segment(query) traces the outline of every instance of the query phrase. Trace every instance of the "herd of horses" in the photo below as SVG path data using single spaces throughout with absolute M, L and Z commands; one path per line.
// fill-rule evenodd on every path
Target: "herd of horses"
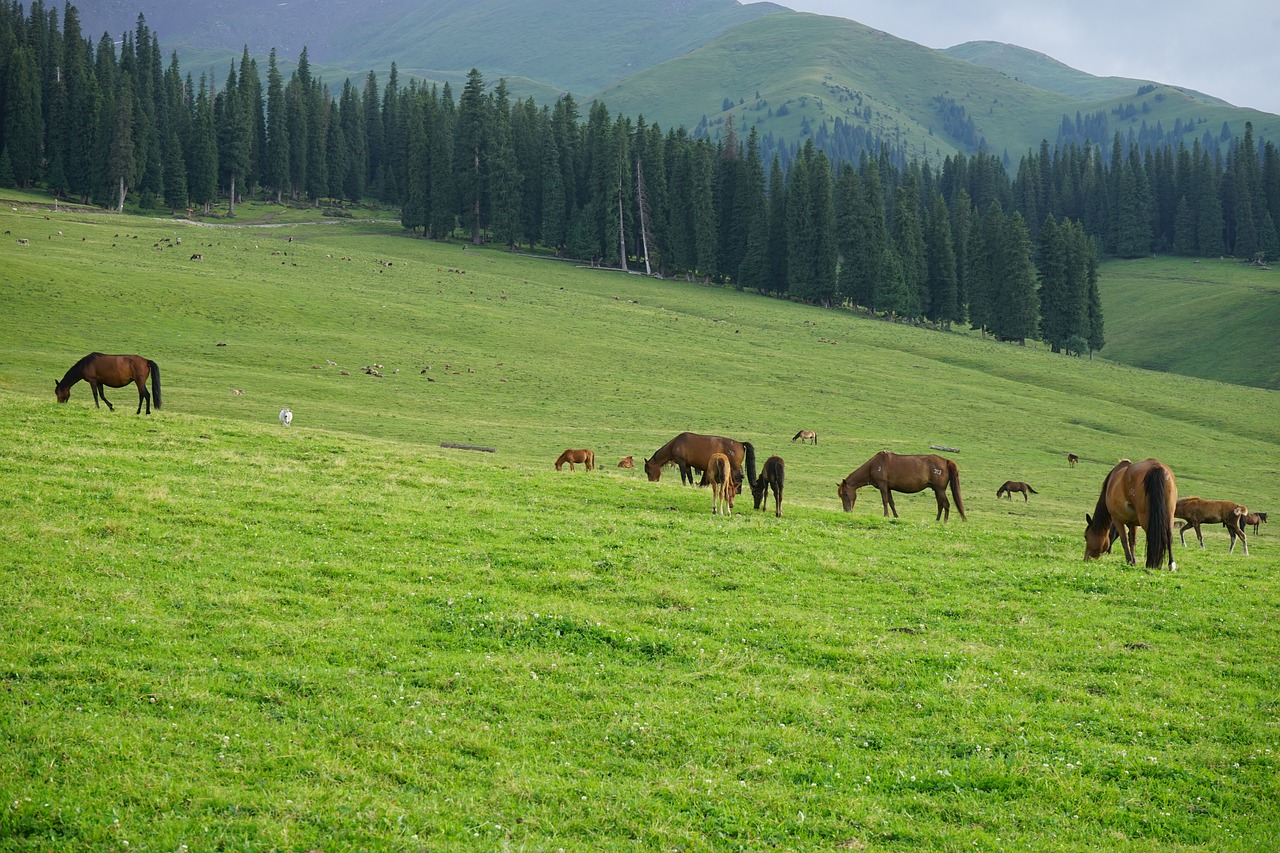
M 1267 516 L 1230 501 L 1186 497 L 1179 499 L 1173 471 L 1160 460 L 1148 459 L 1135 463 L 1122 458 L 1105 477 L 1094 511 L 1085 515 L 1085 559 L 1101 558 L 1119 539 L 1129 565 L 1136 565 L 1136 531 L 1141 526 L 1146 536 L 1145 568 L 1157 568 L 1166 561 L 1170 570 L 1177 569 L 1172 548 L 1175 518 L 1186 522 L 1178 531 L 1184 546 L 1186 527 L 1192 527 L 1203 550 L 1202 524 L 1224 524 L 1230 535 L 1229 553 L 1233 553 L 1237 538 L 1248 556 L 1245 528 L 1252 525 L 1255 535 Z M 713 513 L 729 515 L 744 481 L 752 488 L 755 509 L 767 509 L 769 492 L 773 494 L 776 517 L 780 517 L 786 463 L 779 457 L 770 455 L 757 477 L 754 445 L 724 437 L 681 432 L 643 461 L 649 482 L 659 482 L 663 467 L 674 464 L 680 471 L 682 484 L 694 484 L 694 470 L 702 473 L 701 485 L 712 486 Z M 958 468 L 954 461 L 932 454 L 910 455 L 881 450 L 836 485 L 845 512 L 853 511 L 859 489 L 872 485 L 880 494 L 884 516 L 899 517 L 892 493 L 915 493 L 931 488 L 937 503 L 937 520 L 950 521 L 949 489 L 962 520 L 967 520 L 961 494 Z M 160 371 L 156 362 L 136 354 L 114 355 L 93 352 L 78 360 L 55 385 L 56 401 L 66 403 L 75 384 L 84 380 L 91 388 L 96 408 L 100 401 L 115 411 L 103 388 L 137 384 L 139 399 L 136 415 L 162 407 Z M 556 470 L 582 463 L 587 471 L 595 470 L 595 454 L 590 449 L 566 449 L 555 461 Z M 1036 491 L 1023 481 L 1005 481 L 996 497 L 1021 492 L 1025 503 Z M 801 430 L 791 439 L 817 444 L 817 434 L 811 430 Z M 280 412 L 281 424 L 289 424 L 293 414 L 287 409 Z M 634 468 L 633 456 L 620 460 L 619 467 Z M 1068 465 L 1075 468 L 1080 457 L 1069 452 Z

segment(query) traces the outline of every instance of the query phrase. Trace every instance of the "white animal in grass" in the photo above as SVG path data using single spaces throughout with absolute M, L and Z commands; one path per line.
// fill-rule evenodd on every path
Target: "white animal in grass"
M 290 408 L 286 407 L 281 410 L 279 414 L 279 419 L 282 426 L 290 426 L 293 418 L 293 414 Z

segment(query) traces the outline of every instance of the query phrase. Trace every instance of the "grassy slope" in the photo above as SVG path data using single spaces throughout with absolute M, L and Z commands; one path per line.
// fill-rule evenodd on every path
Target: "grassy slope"
M 1227 556 L 1221 531 L 1207 531 L 1208 550 L 1180 549 L 1177 575 L 1080 562 L 1082 517 L 1114 457 L 1156 455 L 1173 465 L 1183 490 L 1266 506 L 1277 492 L 1277 395 L 895 326 L 752 296 L 427 243 L 372 223 L 211 229 L 103 215 L 8 212 L 0 223 L 33 245 L 0 244 L 6 324 L 0 338 L 0 506 L 0 606 L 8 639 L 0 656 L 0 837 L 11 847 L 395 847 L 780 846 L 799 849 L 993 846 L 1248 849 L 1276 846 L 1280 621 L 1273 597 L 1274 533 L 1252 538 L 1253 557 Z M 611 467 L 686 428 L 732 434 L 788 459 L 786 518 L 752 512 L 712 519 L 708 494 Z M 901 497 L 902 521 L 885 521 L 869 493 L 849 516 L 839 512 L 833 483 L 878 448 L 923 452 L 931 442 L 958 447 L 969 523 L 934 524 L 929 497 Z M 117 412 L 94 411 L 83 384 L 59 407 L 47 386 L 78 356 L 92 349 L 146 353 L 164 367 L 165 409 L 135 418 L 130 390 L 114 391 Z M 605 463 L 596 475 L 556 475 L 549 464 L 562 447 L 586 445 Z M 1026 478 L 1042 492 L 1029 503 L 996 501 L 996 484 Z M 442 451 L 441 439 L 497 446 L 496 455 Z M 800 425 L 819 431 L 817 448 L 788 443 Z M 296 412 L 291 431 L 274 422 L 283 404 Z M 357 372 L 377 360 L 384 380 Z
M 1103 352 L 1107 358 L 1136 366 L 1206 378 L 1215 378 L 1280 391 L 1280 291 L 1280 273 L 1228 260 L 1197 260 L 1154 258 L 1129 261 L 1110 261 L 1103 268 L 1106 286 L 1102 292 L 1108 342 Z

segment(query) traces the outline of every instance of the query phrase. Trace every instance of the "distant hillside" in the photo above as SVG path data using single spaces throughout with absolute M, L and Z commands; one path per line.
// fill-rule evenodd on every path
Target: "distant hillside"
M 265 56 L 275 46 L 282 58 L 294 60 L 305 45 L 311 63 L 342 68 L 357 76 L 371 69 L 383 75 L 394 60 L 401 73 L 433 79 L 462 79 L 472 66 L 481 69 L 489 80 L 524 77 L 557 91 L 588 95 L 641 69 L 685 53 L 744 22 L 784 11 L 772 3 L 739 4 L 736 0 L 630 0 L 583 4 L 562 0 L 530 0 L 516 4 L 503 0 L 380 0 L 375 4 L 350 0 L 295 0 L 266 4 L 253 0 L 215 0 L 205 3 L 172 3 L 165 0 L 84 0 L 78 4 L 86 33 L 131 31 L 140 11 L 166 47 L 202 53 L 219 50 L 238 56 L 246 43 L 252 55 Z

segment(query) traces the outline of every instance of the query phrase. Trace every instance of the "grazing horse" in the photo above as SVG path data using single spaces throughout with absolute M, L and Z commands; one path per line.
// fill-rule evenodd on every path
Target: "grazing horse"
M 279 420 L 282 426 L 286 426 L 287 427 L 291 425 L 293 418 L 293 414 L 290 408 L 286 407 L 281 410 L 279 414 Z
M 634 469 L 634 465 L 633 456 L 629 455 L 620 460 L 617 467 L 627 469 Z
M 1039 493 L 1027 483 L 1019 481 L 1007 481 L 997 490 L 997 499 L 1006 494 L 1011 500 L 1013 492 L 1020 492 L 1024 494 L 1024 502 L 1030 499 L 1027 492 L 1037 494 Z
M 157 410 L 162 406 L 159 368 L 156 362 L 137 355 L 110 355 L 94 352 L 82 358 L 69 369 L 61 380 L 55 383 L 55 395 L 58 403 L 68 402 L 72 386 L 83 379 L 88 383 L 93 393 L 95 407 L 99 408 L 99 398 L 113 411 L 114 407 L 105 396 L 104 385 L 115 388 L 123 387 L 131 383 L 136 383 L 139 395 L 139 402 L 136 414 L 140 414 L 145 401 L 147 414 L 151 413 L 152 399 Z M 148 393 L 145 385 L 150 376 L 152 392 Z
M 589 449 L 567 449 L 555 460 L 555 469 L 558 471 L 562 470 L 562 466 L 567 462 L 570 464 L 571 471 L 576 471 L 575 463 L 584 463 L 586 471 L 592 471 L 595 467 L 595 459 L 594 452 Z
M 755 508 L 767 510 L 768 492 L 771 487 L 775 504 L 775 517 L 782 517 L 781 503 L 784 481 L 784 462 L 782 458 L 777 456 L 770 456 L 764 463 L 760 474 L 756 481 L 751 487 L 753 495 Z
M 673 463 L 680 468 L 682 483 L 694 484 L 691 468 L 706 471 L 708 462 L 712 454 L 719 452 L 729 457 L 737 482 L 742 480 L 742 467 L 745 459 L 748 484 L 754 484 L 756 479 L 755 452 L 752 444 L 718 436 L 702 435 L 690 432 L 683 432 L 659 448 L 652 457 L 644 460 L 645 472 L 650 482 L 659 482 L 663 466 Z
M 1068 453 L 1067 455 L 1069 467 L 1074 467 L 1079 461 L 1079 456 L 1073 453 Z
M 803 443 L 806 441 L 810 441 L 816 446 L 817 438 L 816 432 L 812 430 L 802 429 L 793 437 L 792 442 L 799 440 Z
M 1128 565 L 1135 565 L 1136 526 L 1144 528 L 1147 537 L 1146 568 L 1159 568 L 1163 556 L 1167 553 L 1169 570 L 1176 570 L 1172 547 L 1173 520 L 1178 491 L 1171 468 L 1156 459 L 1147 459 L 1137 463 L 1122 458 L 1104 480 L 1093 516 L 1086 514 L 1086 561 L 1110 552 L 1112 538 L 1121 539 Z
M 1260 535 L 1259 525 L 1267 522 L 1267 512 L 1257 512 L 1255 513 L 1249 513 L 1241 520 L 1244 526 L 1252 525 L 1255 535 Z
M 713 514 L 723 514 L 731 517 L 735 497 L 739 486 L 735 481 L 733 469 L 729 458 L 726 454 L 717 452 L 712 454 L 709 458 L 706 470 L 707 477 L 712 489 L 713 499 Z
M 1242 523 L 1248 514 L 1247 508 L 1233 502 L 1224 500 L 1208 500 L 1197 497 L 1188 497 L 1177 500 L 1174 512 L 1175 518 L 1186 521 L 1179 529 L 1181 542 L 1185 546 L 1185 530 L 1188 526 L 1194 529 L 1201 548 L 1205 549 L 1200 526 L 1205 523 L 1215 524 L 1220 523 L 1226 527 L 1230 535 L 1229 554 L 1233 552 L 1237 536 L 1244 547 L 1244 555 L 1248 555 L 1248 547 Z
M 887 451 L 880 451 L 838 484 L 838 493 L 846 512 L 852 511 L 856 501 L 856 490 L 868 485 L 874 485 L 881 494 L 885 518 L 892 511 L 894 518 L 898 516 L 891 492 L 916 493 L 928 487 L 934 491 L 938 508 L 937 519 L 949 520 L 950 505 L 945 493 L 949 484 L 962 520 L 967 520 L 963 507 L 957 466 L 953 461 L 936 455 L 900 455 Z

